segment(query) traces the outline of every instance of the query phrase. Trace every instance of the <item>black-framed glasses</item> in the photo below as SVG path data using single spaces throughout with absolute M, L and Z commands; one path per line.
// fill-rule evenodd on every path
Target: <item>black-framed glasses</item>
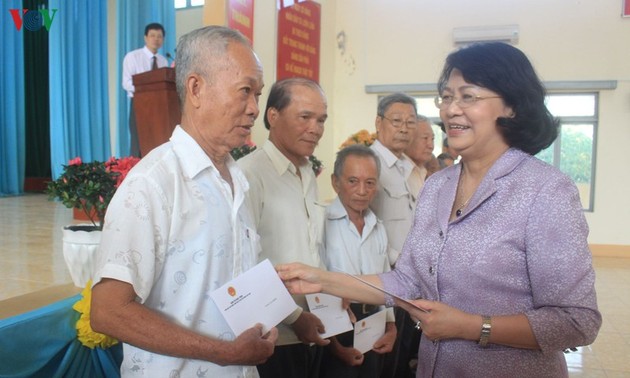
M 467 108 L 475 104 L 477 101 L 482 100 L 496 98 L 501 98 L 501 96 L 484 96 L 464 95 L 459 98 L 451 95 L 445 95 L 443 96 L 436 96 L 434 99 L 435 106 L 440 109 L 446 108 L 447 107 L 454 103 L 458 105 L 461 108 Z
M 419 121 L 415 118 L 410 118 L 406 120 L 404 120 L 401 118 L 389 118 L 383 115 L 380 115 L 380 117 L 389 121 L 394 128 L 401 128 L 404 124 L 409 129 L 413 129 L 417 127 Z

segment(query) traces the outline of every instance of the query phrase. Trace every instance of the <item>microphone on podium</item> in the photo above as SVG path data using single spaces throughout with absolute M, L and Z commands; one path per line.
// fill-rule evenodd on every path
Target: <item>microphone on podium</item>
M 165 55 L 167 59 L 168 60 L 166 61 L 171 60 L 170 67 L 174 67 L 175 65 L 174 57 L 168 52 L 167 51 Z

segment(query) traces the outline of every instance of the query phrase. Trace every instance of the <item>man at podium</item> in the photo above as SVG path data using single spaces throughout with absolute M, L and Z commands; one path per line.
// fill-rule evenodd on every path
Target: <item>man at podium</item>
M 144 36 L 145 46 L 127 53 L 123 61 L 122 85 L 131 100 L 129 121 L 130 141 L 130 155 L 139 157 L 141 156 L 134 109 L 133 104 L 133 98 L 135 89 L 132 80 L 132 76 L 150 70 L 168 66 L 168 62 L 166 58 L 156 52 L 163 46 L 165 32 L 163 26 L 158 23 L 150 23 L 145 28 Z

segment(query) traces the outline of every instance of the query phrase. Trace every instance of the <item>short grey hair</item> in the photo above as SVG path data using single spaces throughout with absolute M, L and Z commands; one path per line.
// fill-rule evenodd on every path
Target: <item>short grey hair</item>
M 186 90 L 185 85 L 187 78 L 192 72 L 201 75 L 206 79 L 212 81 L 214 73 L 222 68 L 219 64 L 226 54 L 228 45 L 230 42 L 240 43 L 251 47 L 250 42 L 238 31 L 222 26 L 207 26 L 195 30 L 186 34 L 180 38 L 176 50 L 175 68 L 176 72 L 176 87 L 181 106 L 183 106 L 186 95 Z
M 380 176 L 380 172 L 381 168 L 380 161 L 375 152 L 370 148 L 362 144 L 354 144 L 344 148 L 337 152 L 336 160 L 335 160 L 333 173 L 335 177 L 340 178 L 342 174 L 347 157 L 351 156 L 368 157 L 373 158 L 376 164 L 377 172 L 377 176 Z
M 412 105 L 414 114 L 417 114 L 417 106 L 416 102 L 414 98 L 408 95 L 403 93 L 397 92 L 398 93 L 393 93 L 384 97 L 379 101 L 377 111 L 377 115 L 383 117 L 390 106 L 396 103 L 400 103 Z

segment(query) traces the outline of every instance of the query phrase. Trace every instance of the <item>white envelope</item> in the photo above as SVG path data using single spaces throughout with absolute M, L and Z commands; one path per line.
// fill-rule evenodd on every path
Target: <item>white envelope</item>
M 354 332 L 354 348 L 358 350 L 362 353 L 365 353 L 373 349 L 374 343 L 380 339 L 385 334 L 386 322 L 386 310 L 382 310 L 355 323 Z
M 353 328 L 347 311 L 342 308 L 342 299 L 338 297 L 326 294 L 318 293 L 316 294 L 309 294 L 305 296 L 311 313 L 317 316 L 322 322 L 325 328 L 325 332 L 319 337 L 326 338 L 352 330 Z
M 210 295 L 221 312 L 234 334 L 238 336 L 244 331 L 259 323 L 263 324 L 263 335 L 297 309 L 297 305 L 278 276 L 270 261 L 267 259 L 227 283 L 214 291 Z

